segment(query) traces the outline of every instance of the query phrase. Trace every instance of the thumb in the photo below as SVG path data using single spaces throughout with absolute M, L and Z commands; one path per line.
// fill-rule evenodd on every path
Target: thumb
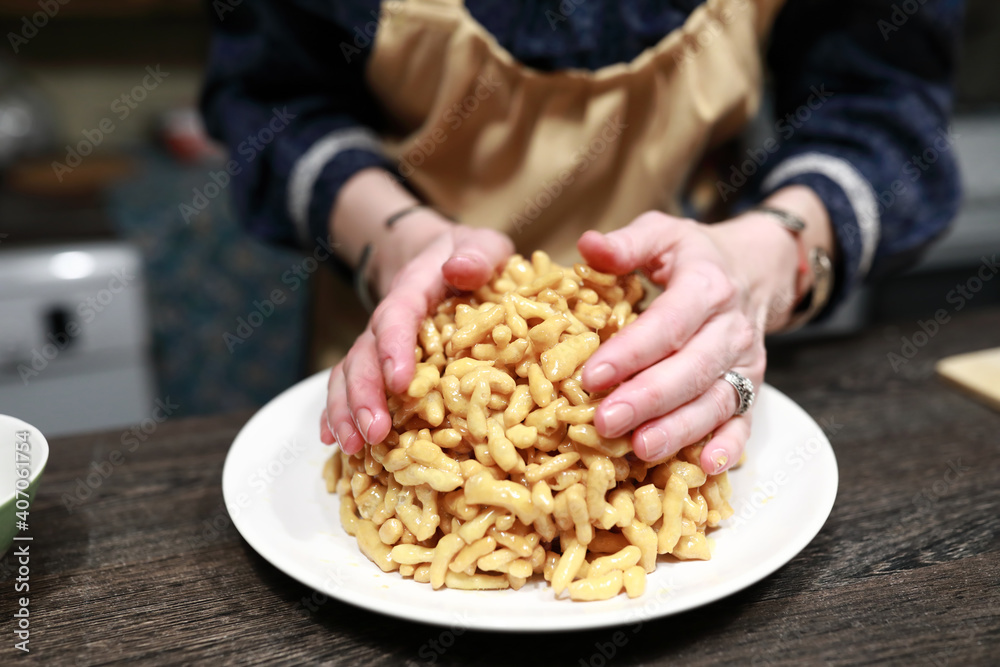
M 599 271 L 622 275 L 638 269 L 644 269 L 651 274 L 662 267 L 664 254 L 673 248 L 683 233 L 684 221 L 659 212 L 649 212 L 639 216 L 627 226 L 605 234 L 591 230 L 584 233 L 578 241 L 578 249 L 585 261 Z
M 514 251 L 513 242 L 505 235 L 494 230 L 458 228 L 453 252 L 447 261 L 442 265 L 442 271 L 445 281 L 459 290 L 468 291 L 476 289 L 486 284 L 493 276 L 496 271 Z

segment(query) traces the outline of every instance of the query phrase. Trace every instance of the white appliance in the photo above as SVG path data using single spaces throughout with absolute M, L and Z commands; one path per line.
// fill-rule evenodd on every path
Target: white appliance
M 123 243 L 82 243 L 55 246 L 31 247 L 0 245 L 0 411 L 32 423 L 48 436 L 127 426 L 149 417 L 153 409 L 153 380 L 141 256 L 133 246 Z

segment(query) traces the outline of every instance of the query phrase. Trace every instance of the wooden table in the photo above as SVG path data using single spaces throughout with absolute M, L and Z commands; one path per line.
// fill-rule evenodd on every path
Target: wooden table
M 1000 511 L 1000 416 L 933 378 L 933 361 L 943 356 L 997 345 L 1000 309 L 958 313 L 897 373 L 890 366 L 886 354 L 900 351 L 900 337 L 919 331 L 915 322 L 870 331 L 858 337 L 773 350 L 769 380 L 831 428 L 841 471 L 838 501 L 823 531 L 798 557 L 766 580 L 724 600 L 681 615 L 618 629 L 521 637 L 449 630 L 386 618 L 317 595 L 272 567 L 243 542 L 223 511 L 220 478 L 226 450 L 249 414 L 164 422 L 132 453 L 123 448 L 121 431 L 77 436 L 53 441 L 51 461 L 31 514 L 30 655 L 16 655 L 11 632 L 14 603 L 11 555 L 4 558 L 0 663 L 13 665 L 12 656 L 45 665 L 128 662 L 375 665 L 436 663 L 449 665 L 814 664 L 986 665 L 1000 663 Z M 117 465 L 105 464 L 115 449 L 126 452 Z M 91 495 L 67 508 L 67 497 Z

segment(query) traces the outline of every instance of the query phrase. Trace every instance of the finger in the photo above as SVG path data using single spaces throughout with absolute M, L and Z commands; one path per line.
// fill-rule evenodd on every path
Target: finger
M 335 438 L 335 430 L 332 419 L 332 415 L 335 411 L 334 406 L 338 398 L 345 398 L 342 391 L 343 385 L 341 381 L 343 374 L 343 362 L 340 362 L 331 369 L 327 384 L 327 395 L 326 406 L 323 412 L 323 417 L 326 421 L 327 428 Z
M 320 441 L 327 445 L 331 445 L 335 442 L 335 438 L 329 426 L 328 417 L 328 412 L 325 408 L 321 413 L 320 418 Z
M 431 261 L 406 269 L 398 275 L 389 294 L 372 316 L 372 325 L 386 386 L 395 393 L 403 393 L 412 379 L 415 368 L 414 351 L 419 325 L 427 315 L 430 303 L 438 302 L 444 295 L 446 289 L 442 279 L 449 280 L 449 269 Z M 495 270 L 514 250 L 509 238 L 493 230 L 457 228 L 454 249 L 445 265 L 453 261 L 452 283 L 463 289 L 474 289 L 489 281 Z
M 622 384 L 603 400 L 595 416 L 595 426 L 603 437 L 617 437 L 649 420 L 666 414 L 706 392 L 711 385 L 754 347 L 753 329 L 742 314 L 736 312 L 711 318 L 688 342 L 680 351 L 646 369 Z M 746 365 L 751 365 L 752 356 L 748 358 Z
M 344 373 L 348 406 L 356 428 L 367 443 L 381 442 L 388 434 L 391 424 L 386 398 L 383 375 L 379 364 L 374 335 L 369 328 L 358 338 L 344 362 Z
M 621 275 L 642 268 L 651 274 L 662 273 L 665 268 L 663 255 L 673 248 L 688 230 L 691 222 L 652 211 L 641 215 L 626 227 L 604 234 L 592 230 L 584 233 L 578 242 L 578 249 L 585 261 L 597 270 Z
M 676 454 L 681 448 L 699 441 L 733 418 L 739 405 L 739 396 L 731 384 L 720 378 L 704 394 L 664 416 L 651 420 L 636 430 L 633 436 L 633 449 L 640 458 L 650 461 L 659 460 Z M 740 368 L 737 372 L 750 375 L 750 369 Z
M 717 429 L 710 440 L 702 450 L 701 459 L 701 467 L 710 474 L 720 474 L 737 464 L 740 460 L 751 433 L 752 411 L 742 416 L 733 418 L 726 422 Z
M 619 383 L 677 351 L 714 315 L 730 302 L 736 292 L 731 283 L 718 269 L 701 266 L 678 271 L 671 280 L 667 290 L 656 298 L 647 310 L 615 336 L 602 345 L 586 363 L 583 370 L 583 387 L 589 391 L 599 391 Z
M 377 354 L 385 385 L 394 393 L 403 393 L 412 379 L 415 369 L 414 349 L 417 343 L 417 333 L 420 324 L 427 315 L 430 302 L 440 298 L 443 287 L 438 268 L 423 267 L 418 270 L 408 271 L 375 310 L 371 319 L 371 328 L 374 334 Z
M 492 278 L 496 271 L 514 251 L 513 243 L 507 236 L 496 231 L 487 229 L 462 229 L 459 233 L 452 254 L 442 267 L 443 276 L 447 283 L 458 289 L 467 291 L 474 290 L 484 285 Z
M 349 454 L 354 454 L 360 451 L 364 444 L 364 440 L 356 428 L 348 408 L 345 379 L 343 371 L 343 364 L 337 364 L 332 373 L 328 391 L 327 408 L 329 426 L 341 450 Z

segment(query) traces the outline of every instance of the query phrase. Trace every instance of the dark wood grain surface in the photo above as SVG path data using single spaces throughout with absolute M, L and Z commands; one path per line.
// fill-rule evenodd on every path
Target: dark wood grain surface
M 546 635 L 512 636 L 447 629 L 394 620 L 316 595 L 260 558 L 232 527 L 223 506 L 220 479 L 226 450 L 249 414 L 166 422 L 130 453 L 119 431 L 54 440 L 50 463 L 31 513 L 30 655 L 13 649 L 13 559 L 8 555 L 0 566 L 3 628 L 0 664 L 19 662 L 52 665 L 131 663 L 336 664 L 353 665 L 436 664 L 453 665 L 813 664 L 1000 665 L 1000 416 L 935 379 L 932 364 L 942 356 L 1000 345 L 1000 309 L 957 314 L 897 372 L 886 357 L 918 329 L 916 321 L 877 329 L 856 337 L 772 350 L 768 379 L 829 428 L 840 465 L 840 490 L 831 518 L 816 539 L 793 561 L 765 580 L 720 602 L 677 616 L 620 628 Z M 116 465 L 109 461 L 115 449 L 123 453 Z

